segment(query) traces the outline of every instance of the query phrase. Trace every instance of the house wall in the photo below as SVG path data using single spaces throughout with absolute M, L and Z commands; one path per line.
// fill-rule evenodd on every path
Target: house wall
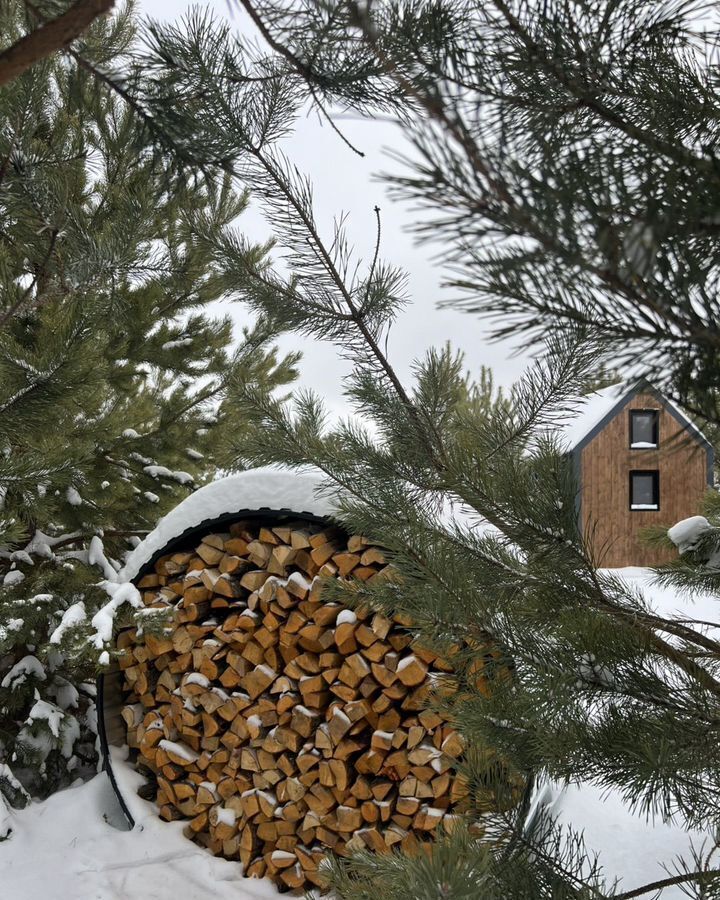
M 662 525 L 668 527 L 679 520 L 698 513 L 702 497 L 707 488 L 707 452 L 662 405 L 652 393 L 641 393 L 634 396 L 598 434 L 580 451 L 581 521 L 590 539 L 597 564 L 606 567 L 658 565 L 676 557 L 676 553 L 646 546 L 639 538 L 639 531 L 649 525 Z M 630 450 L 629 409 L 659 409 L 659 450 Z M 630 510 L 629 493 L 629 471 L 636 470 L 659 470 L 659 510 Z

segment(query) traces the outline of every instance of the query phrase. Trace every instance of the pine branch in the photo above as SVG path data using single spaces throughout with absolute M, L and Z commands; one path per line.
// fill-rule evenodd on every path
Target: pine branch
M 567 250 L 558 239 L 556 233 L 543 229 L 532 214 L 512 193 L 507 184 L 485 156 L 462 118 L 452 114 L 438 88 L 431 92 L 420 88 L 404 74 L 399 64 L 383 47 L 369 13 L 371 6 L 364 9 L 353 0 L 349 4 L 352 23 L 358 27 L 377 58 L 383 72 L 395 79 L 405 97 L 416 102 L 425 112 L 457 145 L 465 155 L 473 172 L 483 180 L 489 204 L 482 210 L 491 218 L 504 217 L 518 235 L 529 236 L 548 252 L 566 258 L 569 265 L 578 264 L 612 292 L 626 298 L 642 316 L 646 309 L 661 321 L 690 334 L 694 340 L 711 347 L 720 347 L 720 334 L 697 321 L 682 314 L 673 306 L 659 302 L 637 279 L 631 281 L 621 275 L 615 267 L 595 265 L 586 257 L 568 258 Z M 239 0 L 272 49 L 287 60 L 306 82 L 313 97 L 315 85 L 327 89 L 325 79 L 281 42 L 274 37 L 251 0 Z M 657 332 L 657 322 L 649 318 L 647 334 L 618 325 L 614 326 L 617 334 L 627 337 L 653 337 Z M 563 313 L 585 327 L 595 325 L 592 316 L 567 309 Z M 476 206 L 476 198 L 468 193 L 468 201 L 471 208 Z M 493 208 L 492 203 L 499 203 L 501 207 Z
M 685 873 L 646 884 L 638 888 L 625 892 L 613 895 L 613 900 L 631 900 L 649 893 L 661 891 L 668 887 L 694 882 L 701 886 L 704 886 L 713 882 L 720 878 L 720 871 L 714 870 L 702 870 L 689 873 Z
M 239 1 L 270 47 L 289 61 L 295 70 L 305 79 L 313 101 L 324 119 L 347 147 L 359 157 L 364 158 L 365 154 L 353 145 L 351 141 L 345 136 L 335 123 L 316 92 L 314 80 L 311 76 L 312 66 L 307 66 L 285 46 L 276 41 L 255 8 L 251 0 L 239 0 Z
M 400 400 L 412 419 L 416 421 L 422 431 L 427 424 L 423 422 L 397 374 L 367 326 L 333 261 L 332 257 L 317 231 L 314 223 L 285 180 L 280 174 L 269 158 L 258 149 L 254 148 L 249 150 L 268 175 L 279 192 L 292 207 L 308 234 L 313 249 L 317 254 L 348 309 L 354 325 L 362 336 L 374 357 L 392 385 Z
M 25 289 L 15 303 L 0 315 L 0 328 L 21 311 L 26 312 L 30 309 L 36 309 L 43 303 L 43 295 L 38 289 L 31 303 L 25 304 L 33 289 L 37 288 L 40 281 L 45 275 L 48 264 L 54 252 L 59 232 L 58 228 L 52 228 L 50 240 L 44 257 L 30 284 Z
M 522 41 L 534 63 L 540 66 L 575 97 L 577 108 L 585 108 L 593 112 L 611 126 L 620 130 L 633 140 L 645 145 L 653 152 L 667 157 L 677 164 L 693 168 L 701 168 L 713 175 L 717 175 L 717 164 L 716 160 L 694 154 L 680 143 L 672 143 L 645 129 L 638 127 L 617 111 L 598 100 L 596 95 L 590 95 L 576 79 L 569 77 L 567 71 L 553 59 L 545 54 L 541 45 L 532 39 L 520 21 L 504 0 L 491 0 L 492 5 L 498 10 L 512 30 Z M 607 3 L 606 18 L 610 17 L 613 4 Z
M 498 173 L 494 173 L 489 162 L 485 157 L 460 116 L 452 117 L 438 90 L 432 94 L 421 90 L 411 81 L 403 75 L 398 64 L 381 46 L 377 32 L 369 14 L 370 6 L 363 10 L 355 0 L 350 0 L 349 6 L 355 23 L 361 30 L 387 74 L 392 76 L 408 97 L 414 99 L 425 111 L 457 144 L 465 154 L 473 171 L 484 179 L 492 198 L 504 204 L 519 233 L 533 238 L 546 250 L 562 257 L 568 255 L 555 236 L 539 227 L 535 219 L 512 194 Z M 720 347 L 720 334 L 716 331 L 691 323 L 673 309 L 659 303 L 637 283 L 631 284 L 613 268 L 593 265 L 587 257 L 578 257 L 576 261 L 584 269 L 595 276 L 612 291 L 628 299 L 641 309 L 646 308 L 659 317 L 661 321 L 671 323 L 684 331 L 689 331 L 693 338 L 714 347 Z M 578 314 L 575 319 L 582 325 L 591 326 L 594 320 Z M 312 72 L 306 69 L 307 77 L 312 77 Z M 491 215 L 489 206 L 485 212 Z

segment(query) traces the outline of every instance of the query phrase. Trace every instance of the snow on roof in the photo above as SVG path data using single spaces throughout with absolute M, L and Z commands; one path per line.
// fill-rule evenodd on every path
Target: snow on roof
M 573 449 L 609 414 L 631 387 L 632 383 L 623 381 L 594 392 L 586 397 L 581 408 L 558 427 L 557 432 L 569 451 Z
M 701 431 L 688 419 L 687 415 L 659 391 L 643 379 L 630 381 L 623 381 L 596 391 L 588 395 L 576 414 L 570 416 L 558 426 L 556 433 L 568 451 L 575 449 L 592 431 L 625 398 L 629 399 L 634 391 L 650 390 L 655 391 L 662 397 L 662 403 L 668 410 L 685 423 L 688 431 L 708 445 L 709 441 Z
M 332 516 L 335 508 L 330 499 L 318 495 L 323 476 L 317 471 L 309 471 L 302 474 L 268 467 L 250 470 L 211 482 L 190 495 L 166 515 L 137 547 L 130 553 L 117 577 L 118 581 L 131 581 L 145 564 L 172 541 L 188 530 L 225 515 L 251 510 L 288 510 L 298 514 L 303 513 L 319 517 Z

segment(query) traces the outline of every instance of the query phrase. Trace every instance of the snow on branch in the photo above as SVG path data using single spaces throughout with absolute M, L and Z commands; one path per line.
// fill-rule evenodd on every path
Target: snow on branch
M 63 615 L 60 623 L 50 636 L 49 641 L 50 644 L 60 644 L 66 631 L 73 627 L 80 625 L 86 620 L 87 616 L 85 605 L 83 601 L 79 601 L 68 608 Z
M 712 528 L 708 520 L 703 516 L 697 515 L 681 520 L 669 529 L 667 533 L 669 538 L 677 547 L 681 555 L 696 548 L 700 539 L 706 532 Z
M 103 542 L 99 536 L 96 535 L 91 538 L 88 549 L 88 563 L 99 567 L 103 572 L 106 579 L 113 580 L 116 578 L 116 570 L 109 561 L 105 555 Z
M 181 484 L 185 484 L 192 483 L 194 479 L 190 473 L 183 471 L 172 471 L 163 466 L 157 465 L 146 465 L 142 470 L 156 480 L 161 477 L 176 481 Z
M 142 598 L 137 588 L 131 582 L 115 583 L 109 580 L 99 582 L 99 587 L 103 588 L 112 599 L 94 615 L 91 622 L 94 632 L 91 638 L 91 642 L 97 649 L 102 650 L 106 644 L 112 640 L 114 622 L 118 609 L 127 602 L 133 608 L 138 609 L 143 607 Z
M 45 670 L 41 662 L 33 655 L 26 655 L 10 669 L 0 683 L 0 687 L 13 690 L 25 683 L 29 675 L 40 681 L 45 681 L 47 677 Z

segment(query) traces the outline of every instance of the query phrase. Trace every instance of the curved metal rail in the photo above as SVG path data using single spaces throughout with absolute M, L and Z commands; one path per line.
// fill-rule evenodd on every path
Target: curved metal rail
M 328 525 L 333 521 L 327 517 L 322 517 L 303 511 L 297 511 L 286 508 L 265 508 L 247 509 L 207 519 L 195 526 L 190 527 L 168 543 L 145 563 L 133 580 L 138 580 L 151 571 L 157 559 L 169 553 L 176 552 L 192 544 L 195 539 L 215 529 L 246 519 L 273 521 L 276 525 L 287 519 L 301 520 L 310 524 Z M 103 770 L 107 772 L 112 787 L 130 827 L 134 827 L 135 820 L 121 791 L 113 770 L 110 748 L 111 743 L 115 746 L 115 740 L 108 738 L 108 730 L 118 731 L 118 721 L 108 723 L 105 717 L 119 713 L 121 669 L 117 668 L 106 673 L 102 673 L 96 678 L 97 695 L 96 699 L 97 719 Z

